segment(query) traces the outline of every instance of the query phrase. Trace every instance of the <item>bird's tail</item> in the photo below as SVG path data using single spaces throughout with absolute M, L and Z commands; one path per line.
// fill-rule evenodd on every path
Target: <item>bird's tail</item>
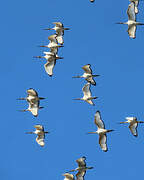
M 35 134 L 32 132 L 25 132 L 25 134 Z

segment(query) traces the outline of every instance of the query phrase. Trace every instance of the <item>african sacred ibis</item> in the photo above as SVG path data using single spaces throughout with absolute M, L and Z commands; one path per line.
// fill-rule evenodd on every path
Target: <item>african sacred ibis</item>
M 105 125 L 103 121 L 102 120 L 101 116 L 100 111 L 98 111 L 95 113 L 95 117 L 94 122 L 98 129 L 96 130 L 98 131 L 93 132 L 89 132 L 87 133 L 94 134 L 98 134 L 99 136 L 99 142 L 101 149 L 105 152 L 107 152 L 108 148 L 107 147 L 107 138 L 106 133 L 113 131 L 114 130 L 109 130 L 105 129 Z
M 143 121 L 137 121 L 137 118 L 135 117 L 126 117 L 125 119 L 127 120 L 124 122 L 120 122 L 120 124 L 125 123 L 129 123 L 130 124 L 129 127 L 130 130 L 133 135 L 133 136 L 137 137 L 138 136 L 137 129 L 138 123 L 144 123 Z
M 117 23 L 115 24 L 127 24 L 128 26 L 128 30 L 127 31 L 130 37 L 131 38 L 135 39 L 136 37 L 135 32 L 136 34 L 136 29 L 137 25 L 144 25 L 144 23 L 136 22 L 135 8 L 135 4 L 132 2 L 133 3 L 129 4 L 127 12 L 128 17 L 128 21 L 127 22 L 123 22 Z
M 63 24 L 64 23 L 58 22 L 54 22 L 52 23 L 56 25 L 52 28 L 47 28 L 43 30 L 55 30 L 57 35 L 58 34 L 59 34 L 63 36 L 64 34 L 64 30 L 68 30 L 71 28 L 65 28 Z
M 96 83 L 94 79 L 92 78 L 95 77 L 100 76 L 98 75 L 93 75 L 91 67 L 91 65 L 89 64 L 85 65 L 81 68 L 85 71 L 83 75 L 79 76 L 75 76 L 72 78 L 86 78 L 84 79 L 93 85 L 96 85 Z
M 25 98 L 20 98 L 17 100 L 26 100 L 27 101 L 29 105 L 28 109 L 24 110 L 21 111 L 30 111 L 35 117 L 38 116 L 38 110 L 42 108 L 44 108 L 39 106 L 40 102 L 40 100 L 46 99 L 42 97 L 39 97 L 37 91 L 32 88 L 31 88 L 27 90 L 27 97 Z
M 32 132 L 26 132 L 26 134 L 36 134 L 38 137 L 37 136 L 36 141 L 42 148 L 45 144 L 44 140 L 45 138 L 45 134 L 50 132 L 44 131 L 44 127 L 41 125 L 35 125 L 34 128 L 35 126 L 36 130 Z
M 59 57 L 56 53 L 56 56 L 54 53 L 50 52 L 42 52 L 46 55 L 44 56 L 34 56 L 34 58 L 41 58 L 39 59 L 43 58 L 48 61 L 50 62 L 58 59 L 63 59 L 63 57 Z
M 94 105 L 93 101 L 92 100 L 97 98 L 99 97 L 92 97 L 91 94 L 90 87 L 90 83 L 87 83 L 87 85 L 86 83 L 82 89 L 84 95 L 83 98 L 77 98 L 73 100 L 83 100 L 92 105 Z
M 86 156 L 85 158 L 84 156 L 80 158 L 76 160 L 76 161 L 78 165 L 79 166 L 75 169 L 68 171 L 71 172 L 78 171 L 76 175 L 77 179 L 75 180 L 84 180 L 84 176 L 85 176 L 87 170 L 89 169 L 93 169 L 93 167 L 87 167 L 86 164 L 85 159 L 86 161 Z

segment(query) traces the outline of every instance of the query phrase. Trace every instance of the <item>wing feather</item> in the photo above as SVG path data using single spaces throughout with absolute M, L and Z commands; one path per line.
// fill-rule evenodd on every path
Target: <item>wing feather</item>
M 105 129 L 105 126 L 103 120 L 102 122 L 100 111 L 98 111 L 95 113 L 95 117 L 94 121 L 96 125 L 98 128 L 102 128 Z
M 107 138 L 106 134 L 100 134 L 99 137 L 99 143 L 101 147 L 101 149 L 105 152 L 108 150 L 107 145 Z
M 138 136 L 137 129 L 138 123 L 136 122 L 134 123 L 129 125 L 129 128 L 132 134 L 136 137 Z

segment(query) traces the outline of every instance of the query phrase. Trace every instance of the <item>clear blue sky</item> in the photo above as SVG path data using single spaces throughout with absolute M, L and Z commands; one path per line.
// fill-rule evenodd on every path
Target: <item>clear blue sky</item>
M 137 27 L 137 36 L 135 40 L 129 38 L 127 32 L 127 26 L 121 25 L 116 25 L 115 22 L 123 21 L 127 21 L 127 16 L 126 11 L 129 3 L 128 0 L 118 1 L 111 0 L 107 1 L 96 0 L 92 5 L 88 0 L 54 0 L 29 1 L 9 0 L 1 2 L 1 9 L 0 13 L 1 21 L 0 35 L 1 63 L 0 67 L 1 97 L 1 124 L 0 128 L 1 142 L 0 180 L 31 180 L 48 179 L 59 180 L 64 178 L 61 174 L 77 166 L 75 159 L 83 156 L 87 156 L 87 164 L 95 168 L 86 173 L 85 180 L 105 179 L 110 180 L 132 179 L 143 179 L 144 126 L 141 124 L 138 128 L 139 138 L 132 137 L 127 126 L 118 125 L 118 122 L 123 121 L 126 116 L 136 116 L 140 120 L 144 120 L 144 85 L 143 81 L 144 73 L 143 45 L 144 41 L 144 27 Z M 33 59 L 33 56 L 41 55 L 45 49 L 36 46 L 49 43 L 47 37 L 55 31 L 43 31 L 42 28 L 52 27 L 53 21 L 59 21 L 63 22 L 65 26 L 72 29 L 64 34 L 64 47 L 59 51 L 59 55 L 64 57 L 64 60 L 59 60 L 56 65 L 54 71 L 54 75 L 51 79 L 44 71 L 44 61 Z M 83 74 L 81 67 L 86 64 L 91 64 L 94 73 L 102 75 L 96 79 L 97 86 L 91 88 L 92 94 L 100 97 L 94 101 L 96 102 L 94 107 L 84 102 L 76 102 L 71 99 L 83 96 L 82 88 L 86 81 L 80 79 L 72 79 L 72 76 Z M 86 133 L 97 129 L 94 123 L 94 115 L 97 110 L 100 110 L 107 129 L 114 129 L 116 130 L 108 135 L 108 145 L 109 151 L 106 153 L 102 152 L 99 146 L 97 135 L 87 135 Z M 22 113 L 17 111 L 27 107 L 27 103 L 15 100 L 18 98 L 26 96 L 26 90 L 31 87 L 36 89 L 41 97 L 46 97 L 40 104 L 46 108 L 39 111 L 39 115 L 36 119 L 30 112 Z M 25 132 L 34 130 L 34 124 L 41 124 L 51 133 L 46 136 L 46 145 L 42 149 L 35 141 L 35 135 L 26 135 Z M 144 22 L 144 4 L 142 1 L 139 6 L 139 13 L 137 17 L 139 21 Z

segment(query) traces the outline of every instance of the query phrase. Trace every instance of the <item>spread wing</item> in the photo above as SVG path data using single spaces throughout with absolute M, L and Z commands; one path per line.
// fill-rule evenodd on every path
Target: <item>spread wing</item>
M 100 128 L 105 129 L 105 126 L 103 120 L 102 122 L 100 111 L 98 111 L 95 113 L 95 117 L 94 121 L 97 127 Z
M 79 170 L 77 174 L 76 175 L 76 180 L 84 180 L 84 178 L 86 171 L 84 170 Z
M 132 134 L 136 137 L 138 136 L 137 129 L 138 123 L 136 122 L 134 123 L 129 125 L 129 128 Z
M 79 167 L 86 167 L 86 163 L 85 162 L 86 158 L 84 157 L 82 157 L 76 160 L 76 162 L 77 162 Z
M 56 37 L 58 36 L 55 34 L 51 35 L 48 37 L 48 41 L 49 39 L 50 41 L 51 42 L 57 43 Z
M 33 104 L 29 103 L 29 109 L 34 116 L 38 116 L 38 114 L 39 106 L 37 104 Z
M 50 52 L 56 55 L 58 52 L 58 47 L 51 47 L 50 50 Z
M 58 35 L 56 38 L 57 42 L 62 45 L 64 43 L 63 36 L 62 35 Z
M 87 80 L 87 81 L 93 85 L 96 85 L 96 83 L 92 76 L 89 77 L 85 79 Z
M 38 130 L 44 131 L 44 127 L 41 125 L 35 125 L 34 127 Z
M 92 65 L 88 64 L 82 67 L 82 68 L 86 73 L 91 74 L 92 74 L 91 66 Z
M 127 10 L 128 20 L 131 20 L 136 21 L 135 9 L 135 5 L 132 1 L 129 5 Z
M 128 33 L 130 37 L 131 38 L 135 39 L 136 37 L 135 33 L 136 35 L 136 26 L 134 25 L 132 25 L 128 27 Z
M 38 137 L 36 138 L 36 142 L 41 146 L 43 147 L 45 145 L 44 140 L 45 137 L 44 134 L 42 134 L 38 135 Z
M 107 142 L 107 138 L 106 134 L 100 134 L 99 137 L 99 143 L 101 147 L 101 149 L 105 152 L 108 150 L 106 142 Z
M 44 66 L 45 70 L 49 76 L 52 76 L 53 74 L 53 69 L 56 63 L 56 60 L 49 62 L 48 60 L 46 64 L 44 64 Z
M 91 97 L 90 84 L 91 83 L 87 83 L 87 85 L 86 83 L 82 89 L 83 93 L 84 93 L 84 97 L 88 97 L 87 98 Z
M 27 94 L 33 96 L 38 96 L 38 93 L 33 89 L 31 88 L 27 90 Z

